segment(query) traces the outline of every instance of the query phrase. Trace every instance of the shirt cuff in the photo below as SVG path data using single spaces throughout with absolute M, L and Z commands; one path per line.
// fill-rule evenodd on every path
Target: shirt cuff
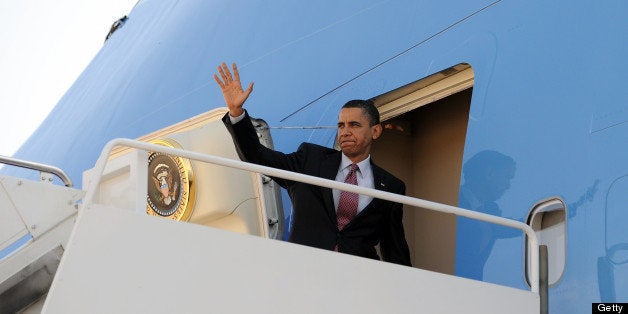
M 242 114 L 236 117 L 231 116 L 231 114 L 229 114 L 229 118 L 232 125 L 237 123 L 241 121 L 245 116 L 245 112 L 242 113 Z

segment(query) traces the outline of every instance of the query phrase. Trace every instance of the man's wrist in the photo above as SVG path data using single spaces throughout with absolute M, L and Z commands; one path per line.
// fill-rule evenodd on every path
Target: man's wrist
M 240 114 L 236 116 L 233 116 L 231 110 L 229 113 L 229 117 L 231 124 L 235 124 L 242 120 L 245 116 L 245 112 L 243 109 Z

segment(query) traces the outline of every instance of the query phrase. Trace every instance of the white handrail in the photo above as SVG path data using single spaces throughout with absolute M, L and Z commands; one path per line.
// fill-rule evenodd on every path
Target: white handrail
M 0 163 L 6 164 L 19 167 L 35 170 L 42 172 L 49 173 L 56 175 L 60 179 L 61 179 L 66 187 L 73 187 L 73 183 L 69 177 L 64 171 L 57 167 L 49 165 L 28 161 L 6 156 L 0 156 Z
M 532 248 L 530 255 L 530 270 L 531 278 L 530 282 L 531 292 L 539 294 L 539 247 L 538 240 L 534 231 L 531 227 L 521 222 L 452 206 L 411 197 L 357 186 L 350 184 L 292 172 L 231 159 L 198 153 L 175 148 L 128 139 L 119 138 L 109 141 L 103 149 L 96 163 L 94 175 L 96 179 L 91 182 L 84 199 L 84 205 L 87 206 L 91 204 L 105 168 L 109 156 L 113 148 L 117 146 L 124 146 L 146 151 L 156 152 L 248 171 L 299 182 L 366 195 L 384 200 L 456 215 L 501 225 L 522 230 L 528 236 L 528 240 Z

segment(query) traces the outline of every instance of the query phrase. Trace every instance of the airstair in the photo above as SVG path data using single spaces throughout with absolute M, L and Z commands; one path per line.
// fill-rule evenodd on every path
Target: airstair
M 78 210 L 78 201 L 86 194 L 81 190 L 75 189 L 72 182 L 64 172 L 56 167 L 0 156 L 0 163 L 36 170 L 40 172 L 40 181 L 36 181 L 0 175 L 0 313 L 11 313 L 27 309 L 37 313 L 43 303 L 66 247 L 73 228 Z M 62 180 L 65 186 L 52 185 L 53 175 Z
M 527 291 L 293 244 L 271 239 L 269 231 L 246 232 L 249 228 L 215 228 L 147 215 L 145 192 L 130 200 L 130 206 L 119 206 L 104 189 L 121 181 L 102 174 L 108 172 L 131 180 L 132 192 L 146 191 L 149 184 L 145 167 L 148 152 L 180 157 L 252 174 L 261 174 L 369 195 L 378 198 L 481 220 L 520 229 L 526 234 L 528 246 L 538 247 L 534 230 L 522 223 L 446 205 L 242 162 L 237 160 L 128 139 L 117 139 L 109 142 L 84 182 L 85 191 L 49 183 L 47 171 L 40 182 L 0 175 L 0 212 L 2 216 L 0 234 L 0 312 L 49 313 L 398 313 L 540 313 L 544 307 L 538 255 L 531 258 L 531 288 Z M 112 166 L 111 151 L 120 146 L 132 148 L 134 157 L 128 167 Z M 261 221 L 273 223 L 262 211 Z M 124 172 L 138 172 L 129 177 Z M 234 221 L 223 217 L 218 220 Z

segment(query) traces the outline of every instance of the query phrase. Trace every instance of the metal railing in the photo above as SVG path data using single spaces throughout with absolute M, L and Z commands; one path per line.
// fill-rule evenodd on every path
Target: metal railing
M 73 187 L 73 183 L 69 177 L 64 171 L 59 168 L 49 165 L 38 163 L 33 162 L 0 155 L 0 162 L 5 164 L 24 168 L 40 171 L 40 178 L 43 180 L 44 178 L 41 173 L 47 173 L 52 174 L 56 176 L 61 179 L 66 187 Z
M 161 153 L 219 165 L 267 175 L 304 183 L 366 195 L 384 200 L 456 215 L 522 230 L 527 236 L 531 247 L 530 254 L 530 291 L 539 294 L 539 246 L 537 236 L 531 227 L 521 222 L 487 214 L 464 209 L 452 206 L 411 197 L 372 189 L 307 175 L 226 158 L 198 153 L 134 140 L 120 138 L 111 140 L 103 149 L 96 163 L 94 175 L 96 179 L 91 182 L 84 200 L 84 205 L 87 206 L 91 204 L 102 176 L 110 153 L 115 146 L 124 146 L 141 150 Z

